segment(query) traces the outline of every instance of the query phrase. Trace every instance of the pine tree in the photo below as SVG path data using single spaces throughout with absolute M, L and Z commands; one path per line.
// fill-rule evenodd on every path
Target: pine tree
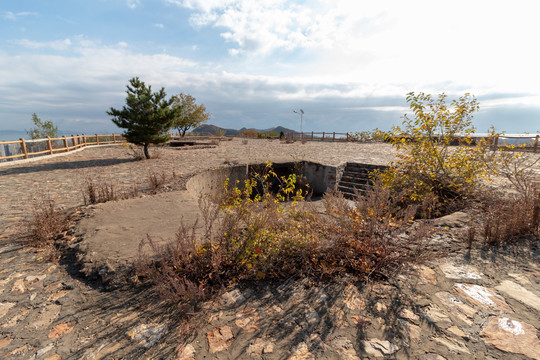
M 143 146 L 145 158 L 150 159 L 148 148 L 150 144 L 159 144 L 164 143 L 170 139 L 166 132 L 172 127 L 174 120 L 181 109 L 172 109 L 171 106 L 173 99 L 165 100 L 166 94 L 163 87 L 159 92 L 152 93 L 151 86 L 146 86 L 144 82 L 140 81 L 138 77 L 130 79 L 130 85 L 127 85 L 127 91 L 126 104 L 120 111 L 111 107 L 107 112 L 108 115 L 113 116 L 112 120 L 118 127 L 126 129 L 123 135 L 128 142 L 138 145 Z
M 32 113 L 32 120 L 34 124 L 34 128 L 26 131 L 31 138 L 32 139 L 39 139 L 48 137 L 56 138 L 58 135 L 58 127 L 54 125 L 54 124 L 51 120 L 43 121 L 38 117 L 36 113 Z

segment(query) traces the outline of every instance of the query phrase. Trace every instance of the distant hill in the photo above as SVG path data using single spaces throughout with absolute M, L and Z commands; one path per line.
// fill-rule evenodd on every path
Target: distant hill
M 238 131 L 239 130 L 231 129 L 227 129 L 223 128 L 213 125 L 209 124 L 205 124 L 198 127 L 192 130 L 191 133 L 196 134 L 210 134 L 215 135 L 220 134 L 224 131 L 224 135 L 227 136 L 233 136 L 237 135 Z
M 204 124 L 191 131 L 194 134 L 210 134 L 214 135 L 222 133 L 224 131 L 224 135 L 229 136 L 236 136 L 240 132 L 248 130 L 253 130 L 259 133 L 267 134 L 273 132 L 278 135 L 282 132 L 286 134 L 291 132 L 296 133 L 296 131 L 280 126 L 275 127 L 266 129 L 242 128 L 238 130 L 234 129 L 228 129 L 222 128 L 214 125 L 208 124 L 209 125 Z

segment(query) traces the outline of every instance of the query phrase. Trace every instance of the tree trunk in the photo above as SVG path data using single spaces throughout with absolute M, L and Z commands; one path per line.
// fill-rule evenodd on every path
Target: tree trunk
M 151 158 L 148 150 L 149 146 L 149 144 L 144 144 L 143 151 L 144 149 L 144 154 L 146 158 L 146 159 L 150 159 Z
M 182 135 L 180 136 L 184 137 L 186 132 L 186 131 L 185 127 L 182 132 Z

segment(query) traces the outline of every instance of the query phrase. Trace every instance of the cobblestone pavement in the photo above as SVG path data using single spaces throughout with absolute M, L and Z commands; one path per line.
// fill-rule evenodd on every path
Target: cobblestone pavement
M 135 162 L 121 146 L 87 149 L 64 156 L 0 168 L 0 358 L 29 359 L 130 359 L 140 358 L 213 359 L 254 358 L 277 359 L 350 359 L 387 357 L 422 359 L 540 359 L 540 271 L 536 257 L 524 262 L 514 257 L 477 252 L 472 254 L 457 252 L 454 258 L 418 267 L 400 276 L 393 285 L 314 284 L 306 280 L 252 288 L 231 289 L 216 302 L 203 305 L 208 316 L 191 325 L 191 336 L 183 336 L 182 320 L 164 306 L 143 287 L 108 290 L 79 276 L 78 271 L 68 262 L 55 263 L 47 261 L 45 252 L 24 246 L 25 221 L 32 212 L 32 205 L 41 199 L 52 199 L 62 208 L 71 209 L 83 204 L 82 190 L 87 179 L 115 184 L 117 191 L 148 187 L 148 174 L 187 175 L 229 164 L 302 159 L 333 165 L 346 161 L 384 164 L 392 159 L 393 152 L 387 144 L 316 143 L 288 144 L 265 140 L 233 141 L 204 149 L 163 149 L 159 159 Z M 439 239 L 443 248 L 457 242 L 454 235 L 466 226 L 458 217 L 442 225 L 449 228 Z M 182 188 L 182 180 L 169 184 L 170 189 Z

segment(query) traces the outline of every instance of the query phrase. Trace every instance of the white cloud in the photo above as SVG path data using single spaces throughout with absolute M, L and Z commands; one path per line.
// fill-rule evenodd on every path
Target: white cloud
M 6 11 L 2 16 L 4 19 L 9 20 L 15 21 L 19 19 L 18 18 L 29 16 L 36 16 L 39 14 L 35 12 L 20 12 L 14 13 L 10 11 Z
M 295 66 L 295 71 L 308 77 L 326 77 L 335 81 L 353 81 L 377 84 L 409 84 L 411 90 L 437 90 L 437 84 L 447 83 L 448 91 L 471 90 L 476 93 L 499 91 L 504 92 L 537 91 L 540 75 L 536 69 L 540 56 L 532 44 L 537 43 L 536 34 L 540 34 L 540 22 L 536 20 L 535 2 L 530 0 L 518 0 L 510 6 L 506 3 L 483 0 L 454 0 L 451 5 L 429 0 L 392 0 L 382 1 L 352 0 L 307 0 L 303 2 L 284 0 L 253 1 L 249 0 L 165 0 L 191 10 L 190 22 L 195 27 L 209 27 L 217 30 L 225 43 L 229 44 L 228 55 L 245 60 L 245 71 L 266 72 L 269 65 L 275 66 L 275 55 L 285 62 L 292 62 L 303 56 L 302 66 Z
M 67 38 L 63 40 L 57 40 L 45 42 L 41 42 L 24 39 L 18 40 L 12 42 L 29 49 L 43 49 L 58 50 L 58 51 L 62 50 L 66 50 L 71 47 L 72 44 L 71 39 Z
M 127 6 L 131 9 L 134 9 L 141 5 L 141 0 L 126 0 L 126 2 Z
M 154 27 L 162 29 L 164 28 L 164 24 L 159 23 L 155 23 L 157 24 L 154 24 Z

